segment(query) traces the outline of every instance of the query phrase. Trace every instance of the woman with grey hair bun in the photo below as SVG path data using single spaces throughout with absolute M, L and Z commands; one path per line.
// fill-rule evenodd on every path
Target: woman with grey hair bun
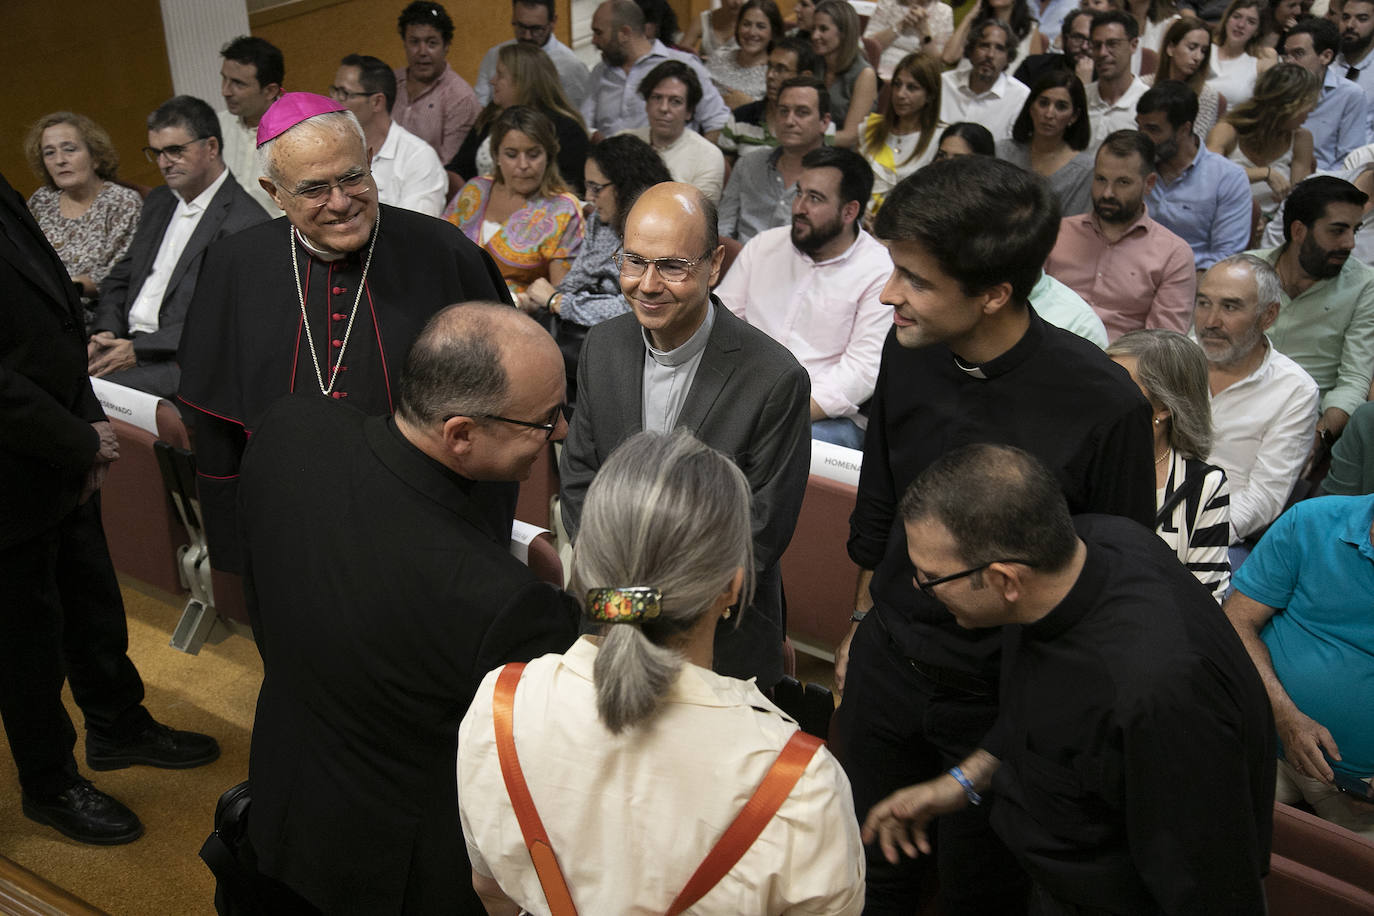
M 583 637 L 566 652 L 490 673 L 480 687 L 459 732 L 458 779 L 462 825 L 473 867 L 473 883 L 491 913 L 514 907 L 553 914 L 646 912 L 858 914 L 863 906 L 865 865 L 848 782 L 835 759 L 748 683 L 711 672 L 716 626 L 736 624 L 733 607 L 747 607 L 752 565 L 749 488 L 735 464 L 683 431 L 668 435 L 644 432 L 628 440 L 613 453 L 590 486 L 573 561 L 571 586 L 600 635 Z M 773 800 L 759 815 L 749 812 L 768 796 Z
M 1227 550 L 1230 541 L 1229 492 L 1224 470 L 1205 462 L 1211 451 L 1212 431 L 1208 369 L 1205 355 L 1197 344 L 1177 332 L 1157 328 L 1126 333 L 1107 348 L 1106 354 L 1129 371 L 1152 407 L 1157 501 L 1156 531 L 1197 579 L 1211 591 L 1219 603 L 1229 590 L 1230 568 Z

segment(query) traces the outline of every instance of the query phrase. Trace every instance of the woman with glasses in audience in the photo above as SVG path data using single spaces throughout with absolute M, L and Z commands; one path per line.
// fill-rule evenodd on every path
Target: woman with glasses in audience
M 44 183 L 29 199 L 28 207 L 66 267 L 83 300 L 93 302 L 98 296 L 98 286 L 131 246 L 143 203 L 138 193 L 115 182 L 119 157 L 106 131 L 84 115 L 61 111 L 42 116 L 28 131 L 23 147 L 30 167 Z
M 583 233 L 581 206 L 562 179 L 556 159 L 559 147 L 552 122 L 539 111 L 519 105 L 506 109 L 493 124 L 490 137 L 495 156 L 493 175 L 476 177 L 465 184 L 444 216 L 493 257 L 515 300 L 536 279 L 544 278 L 555 284 L 564 278 L 580 247 Z
M 511 106 L 520 105 L 539 111 L 552 122 L 557 136 L 559 150 L 557 158 L 560 172 L 576 193 L 580 195 L 582 169 L 589 143 L 582 116 L 565 95 L 556 69 L 549 57 L 539 48 L 516 42 L 500 47 L 495 72 L 491 80 L 491 98 L 446 169 L 464 181 L 480 176 L 493 174 L 494 156 L 490 141 L 491 129 L 501 113 Z
M 1201 583 L 1207 586 L 1219 603 L 1229 589 L 1229 489 L 1224 470 L 1207 463 L 1213 439 L 1208 366 L 1205 355 L 1197 344 L 1177 332 L 1157 328 L 1125 333 L 1106 349 L 1106 354 L 1128 371 L 1151 405 L 1156 479 L 1157 533 Z
M 980 124 L 973 122 L 957 122 L 946 127 L 940 136 L 938 146 L 932 161 L 939 161 L 962 156 L 975 155 L 996 156 L 996 143 L 990 131 Z
M 881 112 L 871 114 L 864 122 L 860 151 L 874 171 L 874 183 L 867 218 L 871 219 L 880 207 L 887 193 L 901 180 L 932 160 L 936 152 L 936 130 L 941 104 L 941 63 L 934 54 L 912 53 L 901 59 L 892 72 L 888 93 Z
M 1208 83 L 1234 107 L 1249 99 L 1253 93 L 1259 74 L 1277 64 L 1277 55 L 1273 48 L 1264 46 L 1261 25 L 1266 0 L 1233 0 L 1225 10 L 1213 42 L 1217 46 L 1211 56 Z
M 763 828 L 737 858 L 712 871 L 690 912 L 733 916 L 793 913 L 857 914 L 863 909 L 865 865 L 847 779 L 835 759 L 774 706 L 752 683 L 712 673 L 715 630 L 737 624 L 735 607 L 747 607 L 752 578 L 750 489 L 733 461 L 682 431 L 671 434 L 639 433 L 611 453 L 587 493 L 569 586 L 598 635 L 580 638 L 568 651 L 490 673 L 478 690 L 459 731 L 458 782 L 462 825 L 472 864 L 474 885 L 490 912 L 549 912 L 545 888 L 564 882 L 576 912 L 591 914 L 680 912 L 681 890 L 758 788 L 786 746 L 788 759 L 797 753 L 795 785 L 782 784 L 776 815 L 744 816 Z M 512 781 L 541 825 L 556 865 L 533 865 L 511 795 Z M 503 778 L 502 750 L 509 757 L 522 770 L 518 782 Z
M 892 80 L 899 63 L 912 53 L 926 53 L 938 58 L 954 30 L 953 11 L 950 5 L 940 0 L 879 0 L 865 28 L 864 38 L 874 41 L 882 50 L 877 69 L 878 79 L 884 83 Z
M 773 0 L 748 0 L 740 9 L 737 21 L 735 47 L 718 49 L 707 58 L 706 66 L 713 82 L 728 106 L 733 109 L 764 98 L 766 91 L 766 81 L 769 53 L 775 42 L 784 36 L 781 16 Z
M 1308 177 L 1316 169 L 1312 134 L 1301 126 L 1318 101 L 1321 88 L 1320 79 L 1297 64 L 1282 64 L 1265 72 L 1256 84 L 1254 96 L 1230 111 L 1212 130 L 1206 139 L 1208 149 L 1232 159 L 1244 167 L 1251 183 L 1252 193 L 1261 210 L 1261 225 L 1273 216 L 1293 185 Z
M 1224 115 L 1228 104 L 1215 87 L 1207 82 L 1210 68 L 1212 44 L 1211 32 L 1204 21 L 1190 15 L 1185 15 L 1174 20 L 1165 33 L 1158 47 L 1159 63 L 1155 73 L 1141 79 L 1151 86 L 1170 80 L 1184 83 L 1193 89 L 1198 98 L 1198 114 L 1194 122 L 1194 134 L 1204 142 L 1220 116 Z
M 1033 88 L 1013 126 L 1011 139 L 997 141 L 997 156 L 1045 178 L 1058 198 L 1063 217 L 1087 212 L 1091 205 L 1090 193 L 1094 169 L 1094 152 L 1087 149 L 1091 136 L 1085 91 L 1077 76 L 1065 70 L 1053 70 L 1041 77 Z
M 873 108 L 877 95 L 877 77 L 861 51 L 858 14 L 847 0 L 822 0 L 813 14 L 811 40 L 813 49 L 824 61 L 825 74 L 824 81 L 829 91 L 831 116 L 837 130 L 831 144 L 853 149 L 858 143 L 860 126 Z

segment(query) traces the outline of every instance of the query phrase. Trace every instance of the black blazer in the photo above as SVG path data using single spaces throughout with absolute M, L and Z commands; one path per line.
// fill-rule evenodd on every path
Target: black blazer
M 41 258 L 41 274 L 5 232 L 0 232 L 0 328 L 0 550 L 21 542 L 56 524 L 74 508 L 100 442 L 90 424 L 106 418 L 87 377 L 86 337 L 81 306 L 67 271 L 18 193 L 0 176 L 0 205 L 7 213 L 6 222 L 26 230 Z

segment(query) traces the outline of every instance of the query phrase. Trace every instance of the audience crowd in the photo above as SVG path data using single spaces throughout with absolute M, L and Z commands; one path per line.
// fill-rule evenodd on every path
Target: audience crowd
M 91 768 L 200 766 L 219 755 L 213 739 L 155 723 L 121 643 L 122 612 L 99 520 L 99 486 L 119 451 L 87 376 L 174 400 L 193 430 L 201 505 L 214 568 L 239 576 L 265 665 L 250 766 L 249 882 L 272 913 L 664 911 L 910 913 L 936 875 L 943 912 L 1262 912 L 1274 798 L 1374 839 L 1374 332 L 1374 0 L 1234 0 L 1181 5 L 1169 0 L 879 0 L 865 20 L 847 0 L 797 0 L 786 21 L 774 0 L 723 0 L 682 31 L 662 0 L 603 0 L 590 20 L 593 68 L 557 38 L 554 0 L 511 0 L 511 36 L 456 72 L 447 60 L 456 24 L 440 3 L 417 0 L 400 12 L 395 60 L 340 51 L 332 86 L 295 86 L 279 48 L 245 35 L 221 50 L 222 111 L 180 94 L 147 115 L 144 153 L 164 182 L 151 190 L 118 180 L 119 153 L 91 112 L 53 111 L 30 126 L 22 147 L 40 185 L 27 204 L 0 178 L 0 282 L 17 288 L 0 347 L 0 571 L 7 609 L 0 612 L 0 704 L 28 816 L 84 843 L 129 843 L 143 832 L 138 816 L 79 776 L 57 693 L 65 673 L 85 714 Z M 787 606 L 780 563 L 802 512 L 813 441 L 851 449 L 860 468 L 847 549 L 860 574 L 835 662 L 838 705 L 826 750 L 802 734 L 783 700 Z M 574 549 L 568 592 L 540 583 L 506 552 L 517 486 L 558 442 L 558 526 Z

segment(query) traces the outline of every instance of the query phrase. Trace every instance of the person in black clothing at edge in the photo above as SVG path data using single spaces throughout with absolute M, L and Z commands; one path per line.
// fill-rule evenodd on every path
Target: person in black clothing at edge
M 895 267 L 881 300 L 894 308 L 894 328 L 884 343 L 847 552 L 861 569 L 850 632 L 836 653 L 836 685 L 844 692 L 829 738 L 852 783 L 858 817 L 896 789 L 934 776 L 965 759 L 997 718 L 1000 635 L 996 628 L 963 631 L 939 602 L 916 589 L 897 503 L 907 486 L 932 462 L 961 445 L 986 441 L 1025 448 L 1050 468 L 1073 512 L 1117 513 L 1150 526 L 1155 512 L 1149 405 L 1126 374 L 1091 343 L 1044 322 L 1027 302 L 1058 232 L 1059 207 L 1044 181 L 1008 163 L 985 156 L 935 162 L 897 185 L 877 217 L 875 235 L 889 248 Z M 1024 912 L 1027 883 L 1023 873 L 988 825 L 994 802 L 941 817 L 936 855 L 942 903 L 946 914 Z M 920 873 L 909 860 L 893 866 L 870 848 L 866 913 L 907 913 L 920 887 Z
M 956 450 L 926 468 L 899 505 L 918 588 L 942 602 L 961 628 L 1001 628 L 1004 657 L 1001 710 L 995 726 L 971 755 L 935 779 L 899 791 L 869 811 L 863 839 L 878 842 L 888 861 L 931 850 L 925 827 L 934 815 L 984 805 L 984 792 L 993 792 L 992 825 L 1032 880 L 1031 910 L 1038 914 L 1263 914 L 1275 790 L 1275 729 L 1262 682 L 1236 633 L 1209 594 L 1147 528 L 1118 517 L 1085 514 L 1071 519 L 1057 480 L 1029 453 L 1005 446 L 973 445 Z

